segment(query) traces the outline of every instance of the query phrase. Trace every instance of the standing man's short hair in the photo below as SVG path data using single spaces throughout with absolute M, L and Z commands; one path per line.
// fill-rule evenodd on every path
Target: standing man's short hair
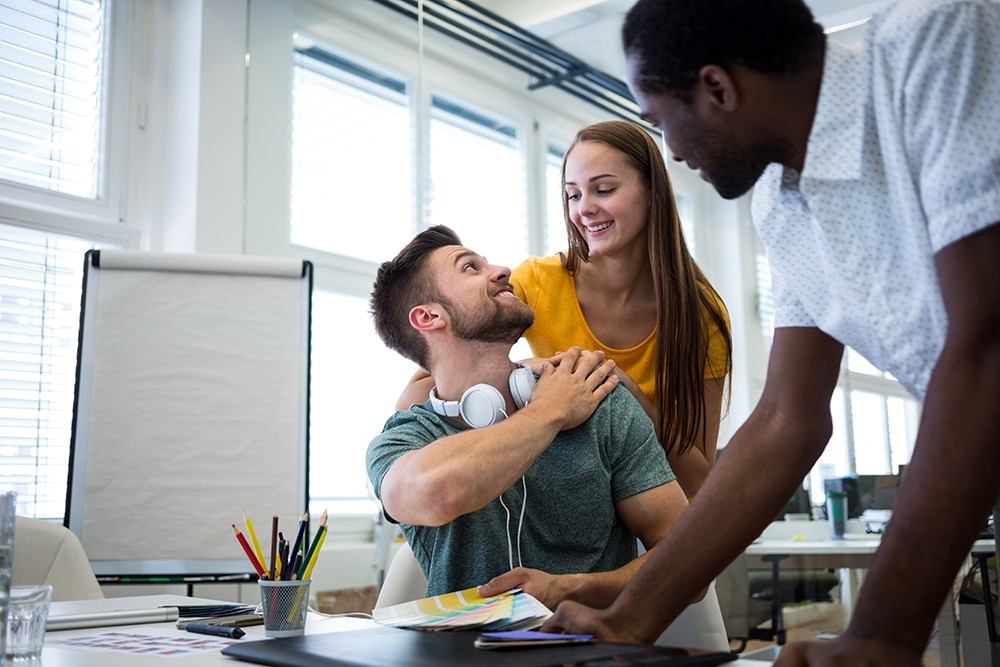
M 778 75 L 791 74 L 820 63 L 824 53 L 825 33 L 802 0 L 639 0 L 627 14 L 623 28 L 623 44 L 626 55 L 639 61 L 637 84 L 643 92 L 673 94 L 686 101 L 702 67 L 712 64 L 728 69 L 735 65 L 741 65 L 761 73 Z
M 445 246 L 462 245 L 458 235 L 447 226 L 437 225 L 422 231 L 391 260 L 381 264 L 371 293 L 370 310 L 377 333 L 387 346 L 426 369 L 429 368 L 429 351 L 423 337 L 409 324 L 409 311 L 419 304 L 440 300 L 436 283 L 426 270 L 427 260 L 434 250 Z

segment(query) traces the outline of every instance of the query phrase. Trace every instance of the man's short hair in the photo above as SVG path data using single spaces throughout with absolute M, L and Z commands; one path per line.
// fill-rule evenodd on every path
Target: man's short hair
M 394 259 L 383 263 L 378 270 L 371 295 L 370 310 L 377 333 L 386 345 L 425 369 L 429 368 L 429 352 L 424 338 L 409 324 L 409 313 L 412 308 L 423 303 L 440 300 L 436 284 L 426 270 L 427 260 L 433 251 L 442 247 L 461 244 L 458 234 L 446 226 L 438 225 L 422 231 L 400 251 Z
M 636 84 L 641 91 L 654 94 L 668 93 L 688 101 L 701 67 L 712 64 L 728 69 L 740 65 L 761 73 L 777 75 L 792 74 L 821 62 L 825 37 L 822 27 L 816 23 L 810 10 L 802 0 L 639 0 L 627 14 L 623 27 L 623 45 L 627 55 L 638 62 Z

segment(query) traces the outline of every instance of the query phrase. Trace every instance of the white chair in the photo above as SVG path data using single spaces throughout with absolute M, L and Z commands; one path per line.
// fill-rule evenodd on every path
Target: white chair
M 426 597 L 427 580 L 408 543 L 403 542 L 399 547 L 387 570 L 386 575 L 375 604 L 375 609 L 390 606 Z
M 48 584 L 53 586 L 52 601 L 99 599 L 105 598 L 78 537 L 65 527 L 42 520 L 17 516 L 15 527 L 15 543 L 12 572 L 12 585 L 39 585 Z
M 714 580 L 710 585 L 704 599 L 688 606 L 661 635 L 655 643 L 659 645 L 676 646 L 726 652 L 730 651 L 728 638 L 718 598 Z
M 713 581 L 704 599 L 691 605 L 662 633 L 656 644 L 721 651 L 729 651 L 729 644 L 718 599 Z M 404 542 L 390 562 L 384 582 L 374 608 L 381 608 L 421 598 L 426 596 L 427 581 L 408 544 Z

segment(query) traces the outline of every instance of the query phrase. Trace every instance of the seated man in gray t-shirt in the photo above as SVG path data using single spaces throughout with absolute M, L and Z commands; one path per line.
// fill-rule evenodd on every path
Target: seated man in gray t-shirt
M 636 536 L 649 551 L 664 537 L 687 504 L 656 439 L 653 425 L 630 393 L 618 384 L 613 363 L 598 353 L 570 349 L 555 363 L 545 363 L 539 376 L 509 360 L 510 349 L 534 319 L 534 312 L 516 297 L 507 281 L 510 272 L 463 247 L 453 231 L 440 225 L 421 232 L 395 259 L 380 266 L 370 301 L 376 328 L 384 343 L 431 372 L 436 385 L 427 402 L 396 413 L 367 449 L 368 473 L 387 516 L 398 523 L 428 579 L 428 596 L 490 583 L 483 595 L 519 587 L 552 608 L 567 598 L 594 606 L 610 604 L 646 556 L 637 557 Z

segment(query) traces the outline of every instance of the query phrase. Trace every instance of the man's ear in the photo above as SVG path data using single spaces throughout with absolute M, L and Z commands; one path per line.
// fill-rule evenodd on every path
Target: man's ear
M 706 65 L 699 70 L 698 77 L 694 90 L 697 102 L 707 111 L 717 111 L 730 112 L 735 111 L 740 102 L 737 86 L 732 74 L 728 70 L 716 65 Z
M 436 303 L 420 304 L 410 310 L 408 319 L 412 327 L 419 331 L 429 331 L 442 328 L 446 326 L 447 320 L 445 310 L 438 304 Z

